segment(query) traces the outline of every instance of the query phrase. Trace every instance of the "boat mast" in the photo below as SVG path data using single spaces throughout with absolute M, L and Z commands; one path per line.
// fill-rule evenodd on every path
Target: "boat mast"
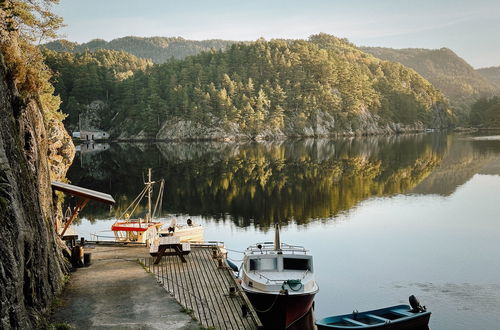
M 147 222 L 151 222 L 151 203 L 152 191 L 151 172 L 151 168 L 149 168 L 148 171 L 148 212 L 146 217 L 147 221 Z

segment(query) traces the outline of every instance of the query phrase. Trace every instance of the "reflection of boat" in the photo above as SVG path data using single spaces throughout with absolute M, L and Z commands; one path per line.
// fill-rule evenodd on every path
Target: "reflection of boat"
M 164 185 L 164 180 L 156 181 L 158 182 L 151 181 L 151 169 L 148 170 L 148 182 L 146 182 L 143 190 L 127 208 L 120 218 L 124 220 L 118 220 L 112 225 L 111 229 L 115 236 L 116 241 L 125 242 L 151 243 L 157 236 L 162 223 L 158 221 L 153 221 L 157 212 L 161 211 Z M 147 195 L 147 212 L 144 219 L 140 218 L 134 219 L 130 218 L 142 200 Z M 159 189 L 156 202 L 153 211 L 151 202 L 153 191 L 153 187 L 155 184 L 159 184 Z
M 276 329 L 284 329 L 300 319 L 312 308 L 314 297 L 319 290 L 313 275 L 313 258 L 304 247 L 281 244 L 279 236 L 279 228 L 276 224 L 276 235 L 274 245 L 271 241 L 249 246 L 245 252 L 241 271 L 242 287 L 246 293 L 264 325 Z
M 431 313 L 426 311 L 425 307 L 420 306 L 418 301 L 413 294 L 410 298 L 411 307 L 407 305 L 400 305 L 374 310 L 363 312 L 359 312 L 355 311 L 350 314 L 328 317 L 318 320 L 316 324 L 319 330 L 338 329 L 427 329 Z

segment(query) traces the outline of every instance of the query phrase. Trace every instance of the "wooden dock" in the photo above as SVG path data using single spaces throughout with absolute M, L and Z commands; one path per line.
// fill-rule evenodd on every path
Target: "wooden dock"
M 262 324 L 247 297 L 234 277 L 232 271 L 225 262 L 219 245 L 196 245 L 192 244 L 190 255 L 184 256 L 187 262 L 183 263 L 177 256 L 163 256 L 158 264 L 154 264 L 156 258 L 141 259 L 144 266 L 155 275 L 159 283 L 190 313 L 206 328 L 225 329 L 262 329 Z

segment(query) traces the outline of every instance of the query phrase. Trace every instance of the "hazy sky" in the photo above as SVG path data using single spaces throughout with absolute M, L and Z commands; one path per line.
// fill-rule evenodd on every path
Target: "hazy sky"
M 346 38 L 357 45 L 403 48 L 411 47 L 430 48 L 448 47 L 475 67 L 500 66 L 500 0 L 308 0 L 244 0 L 177 0 L 63 0 L 53 10 L 64 18 L 67 25 L 61 32 L 67 40 L 85 42 L 95 38 L 108 40 L 125 36 L 177 36 L 197 40 L 218 38 L 232 40 L 254 40 L 258 38 L 306 38 L 312 34 L 323 32 Z

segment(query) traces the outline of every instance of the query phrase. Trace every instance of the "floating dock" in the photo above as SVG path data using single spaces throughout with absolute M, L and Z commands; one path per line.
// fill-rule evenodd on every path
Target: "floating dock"
M 205 328 L 226 329 L 262 329 L 262 324 L 247 297 L 224 260 L 224 256 L 220 246 L 212 244 L 192 244 L 190 254 L 185 257 L 186 261 L 184 264 L 177 256 L 163 256 L 156 265 L 154 257 L 146 258 L 141 260 L 146 269 L 155 275 L 159 283 L 184 307 L 186 312 L 191 313 Z

